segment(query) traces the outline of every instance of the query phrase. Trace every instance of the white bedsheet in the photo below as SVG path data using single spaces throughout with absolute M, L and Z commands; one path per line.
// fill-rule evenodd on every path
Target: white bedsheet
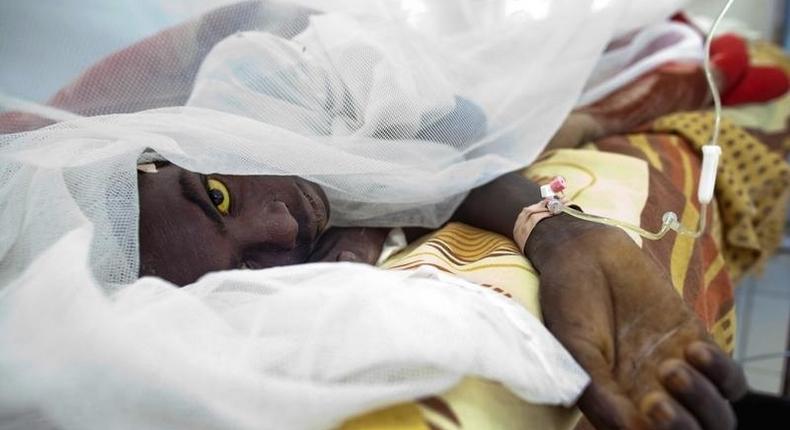
M 466 375 L 478 375 L 504 384 L 521 398 L 536 403 L 572 405 L 588 381 L 588 377 L 536 318 L 510 300 L 467 282 L 434 271 L 390 272 L 359 264 L 312 264 L 256 271 L 233 271 L 210 274 L 192 285 L 180 289 L 158 279 L 144 278 L 109 297 L 89 275 L 88 257 L 91 229 L 84 227 L 71 232 L 38 258 L 30 270 L 0 293 L 0 345 L 16 347 L 0 349 L 0 411 L 6 414 L 21 413 L 12 424 L 33 429 L 38 415 L 23 412 L 37 409 L 61 429 L 322 429 L 334 427 L 348 417 L 387 404 L 444 392 Z

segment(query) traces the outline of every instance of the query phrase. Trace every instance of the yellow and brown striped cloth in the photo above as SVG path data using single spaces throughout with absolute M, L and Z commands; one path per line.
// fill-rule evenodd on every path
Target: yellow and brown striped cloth
M 698 241 L 671 233 L 661 241 L 644 241 L 637 236 L 631 235 L 669 274 L 676 289 L 695 310 L 718 344 L 729 352 L 733 350 L 735 327 L 733 290 L 734 280 L 766 258 L 778 243 L 790 186 L 790 168 L 779 156 L 732 122 L 724 121 L 721 137 L 723 151 L 716 194 L 717 200 L 708 214 L 708 231 Z M 700 214 L 696 196 L 700 160 L 698 148 L 708 139 L 712 119 L 710 113 L 683 113 L 660 118 L 647 132 L 606 138 L 582 149 L 560 150 L 545 155 L 523 173 L 542 184 L 555 175 L 564 175 L 569 182 L 568 195 L 587 212 L 613 217 L 656 230 L 665 211 L 674 210 L 686 226 L 695 227 Z M 377 411 L 349 421 L 341 428 L 345 430 L 368 429 L 406 430 L 429 429 L 543 429 L 572 428 L 579 416 L 577 411 L 559 407 L 534 405 L 521 401 L 498 384 L 470 377 L 447 393 Z M 509 238 L 458 223 L 452 223 L 422 238 L 388 260 L 382 267 L 395 270 L 404 270 L 429 265 L 472 281 L 515 300 L 539 318 L 538 275 Z

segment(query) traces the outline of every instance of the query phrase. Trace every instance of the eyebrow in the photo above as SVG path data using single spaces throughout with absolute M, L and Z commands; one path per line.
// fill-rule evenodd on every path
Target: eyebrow
M 224 227 L 224 221 L 214 206 L 208 200 L 204 175 L 198 175 L 199 181 L 194 181 L 187 171 L 183 171 L 179 176 L 178 181 L 182 191 L 183 196 L 199 206 L 206 215 L 209 218 L 221 227 Z

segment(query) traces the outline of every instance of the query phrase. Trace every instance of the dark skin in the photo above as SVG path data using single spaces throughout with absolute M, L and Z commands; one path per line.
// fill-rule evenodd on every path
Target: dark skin
M 547 327 L 590 375 L 592 380 L 577 404 L 591 423 L 598 429 L 718 430 L 735 428 L 735 418 L 730 403 L 745 394 L 746 384 L 741 368 L 713 343 L 698 319 L 676 292 L 666 275 L 622 230 L 580 220 L 562 214 L 542 220 L 531 233 L 523 251 L 540 274 L 542 312 Z M 321 234 L 328 218 L 328 204 L 320 188 L 296 177 L 198 175 L 172 165 L 161 165 L 157 174 L 139 174 L 141 218 L 140 231 L 141 275 L 156 275 L 183 286 L 208 272 L 242 267 L 259 268 L 318 261 L 350 261 L 374 264 L 389 230 L 373 228 L 333 228 Z M 642 80 L 607 102 L 572 113 L 548 145 L 550 149 L 571 148 L 606 135 L 627 131 L 662 112 L 645 112 L 645 101 L 629 96 L 640 85 L 670 85 L 685 95 L 698 77 L 687 79 Z M 521 209 L 541 200 L 538 186 L 519 174 L 509 174 L 471 191 L 451 219 L 510 237 Z M 223 214 L 216 204 L 218 195 L 207 187 L 207 178 L 219 180 L 226 185 L 230 198 L 229 210 Z M 678 107 L 675 98 L 664 109 L 670 111 L 696 107 L 706 96 L 690 96 Z
M 254 269 L 304 263 L 312 254 L 320 235 L 326 227 L 330 208 L 323 192 L 318 186 L 299 178 L 282 176 L 256 176 L 200 175 L 171 164 L 159 164 L 157 173 L 139 174 L 141 274 L 157 276 L 179 285 L 187 285 L 207 272 L 245 267 Z M 224 185 L 226 194 L 210 192 L 209 181 L 218 181 Z M 221 196 L 227 206 L 226 214 L 216 203 Z
M 737 400 L 746 390 L 745 380 L 739 366 L 711 342 L 700 323 L 652 260 L 620 230 L 559 215 L 540 222 L 531 234 L 524 251 L 541 275 L 541 302 L 546 325 L 591 376 L 592 382 L 579 401 L 579 407 L 598 429 L 734 429 L 734 416 L 728 400 Z M 374 264 L 388 230 L 361 228 L 331 229 L 318 238 L 328 216 L 328 206 L 319 188 L 295 177 L 210 175 L 202 176 L 168 164 L 159 166 L 158 173 L 139 174 L 141 217 L 141 275 L 156 275 L 182 285 L 193 281 L 206 272 L 243 267 L 260 268 L 314 261 L 354 261 Z M 472 191 L 453 216 L 455 220 L 509 236 L 521 208 L 540 200 L 538 186 L 520 175 L 509 174 Z M 203 197 L 195 193 L 206 186 L 206 178 L 222 180 L 230 194 L 230 210 L 223 215 L 205 187 Z
M 737 398 L 745 389 L 743 375 L 736 365 L 711 343 L 694 316 L 676 294 L 664 275 L 639 248 L 619 231 L 558 216 L 541 221 L 531 235 L 524 251 L 541 274 L 541 298 L 546 325 L 593 377 L 578 405 L 599 428 L 623 428 L 724 429 L 732 427 L 732 412 L 724 400 Z M 303 190 L 298 185 L 310 187 L 295 178 L 212 176 L 223 181 L 232 194 L 229 213 L 220 213 L 200 176 L 171 165 L 160 165 L 158 173 L 139 174 L 141 275 L 159 276 L 181 286 L 193 282 L 207 272 L 245 267 L 260 268 L 314 261 L 344 261 L 375 262 L 387 233 L 385 229 L 332 229 L 316 237 L 327 217 L 320 211 L 320 190 Z M 220 9 L 208 18 L 168 30 L 167 39 L 176 41 L 198 37 L 200 49 L 162 70 L 151 67 L 149 46 L 139 45 L 90 70 L 51 101 L 56 107 L 89 115 L 91 106 L 100 106 L 102 113 L 131 111 L 177 105 L 187 101 L 160 95 L 184 93 L 178 89 L 189 86 L 203 57 L 213 44 L 234 32 L 248 30 L 246 20 L 234 24 L 233 16 L 256 17 L 258 2 Z M 636 85 L 658 85 L 656 90 L 627 92 L 615 103 L 604 103 L 572 114 L 551 142 L 550 148 L 572 147 L 604 135 L 624 131 L 662 113 L 692 109 L 696 93 L 672 79 L 641 81 Z M 472 192 L 453 219 L 510 236 L 520 209 L 538 201 L 537 186 L 516 175 L 507 175 Z M 485 115 L 468 108 L 453 118 L 437 122 L 434 130 L 421 130 L 417 137 L 441 141 L 445 134 L 458 139 L 459 124 L 485 121 Z M 662 111 L 646 111 L 658 105 L 632 95 L 657 94 L 686 104 L 664 107 Z M 668 402 L 676 418 L 651 424 L 649 411 L 662 402 Z M 149 78 L 135 87 L 139 92 L 129 102 L 129 89 L 121 84 L 143 75 Z M 304 21 L 300 16 L 293 25 L 274 25 L 273 32 L 299 32 Z M 9 123 L 38 128 L 40 117 Z M 397 130 L 380 130 L 379 138 L 397 135 Z M 237 7 L 254 9 L 238 14 Z M 288 14 L 277 12 L 279 20 Z
M 592 382 L 580 398 L 579 407 L 594 426 L 600 429 L 731 429 L 737 424 L 730 403 L 746 393 L 746 382 L 742 370 L 714 344 L 696 316 L 675 291 L 666 274 L 621 230 L 587 222 L 563 214 L 540 221 L 529 236 L 523 251 L 540 274 L 542 312 L 547 327 L 591 376 Z M 548 144 L 548 149 L 572 148 L 608 135 L 625 133 L 662 114 L 700 108 L 708 99 L 701 70 L 673 66 L 642 78 L 594 105 L 572 112 Z M 509 236 L 520 209 L 539 200 L 539 189 L 518 175 L 508 175 L 473 191 L 455 216 L 458 220 Z
M 565 214 L 543 220 L 537 225 L 527 241 L 525 253 L 540 274 L 542 311 L 547 328 L 552 332 L 591 376 L 592 382 L 579 401 L 579 407 L 598 429 L 730 429 L 735 427 L 735 418 L 729 402 L 741 397 L 746 391 L 745 379 L 739 366 L 712 342 L 700 322 L 675 291 L 665 273 L 621 230 L 575 219 Z M 518 195 L 526 201 L 536 201 L 538 191 L 517 175 L 510 175 L 473 191 L 457 215 L 477 226 L 504 234 L 509 219 L 515 220 L 522 206 L 505 195 Z M 509 214 L 505 220 L 490 216 L 492 204 Z

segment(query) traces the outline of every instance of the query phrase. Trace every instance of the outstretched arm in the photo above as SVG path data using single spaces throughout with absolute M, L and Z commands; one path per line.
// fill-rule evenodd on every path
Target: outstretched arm
M 647 429 L 726 429 L 734 427 L 734 416 L 729 401 L 738 399 L 745 392 L 745 380 L 740 368 L 710 340 L 699 320 L 675 291 L 665 273 L 621 230 L 580 220 L 561 214 L 543 220 L 535 226 L 523 250 L 540 274 L 542 311 L 546 325 L 591 376 L 592 381 L 578 403 L 590 421 L 600 428 Z M 513 172 L 471 191 L 452 219 L 511 237 L 522 208 L 540 201 L 538 185 Z M 351 228 L 328 230 L 310 261 L 352 261 L 374 263 L 387 233 L 386 229 Z
M 699 320 L 675 291 L 666 274 L 621 230 L 560 214 L 543 220 L 535 226 L 524 247 L 524 252 L 540 274 L 542 311 L 547 326 L 591 376 L 592 381 L 578 404 L 590 421 L 599 428 L 646 429 L 734 429 L 734 415 L 728 401 L 737 399 L 745 392 L 745 380 L 739 367 L 711 341 Z M 508 174 L 472 191 L 454 215 L 455 220 L 510 236 L 522 208 L 540 201 L 538 185 L 517 174 Z
M 605 136 L 631 132 L 641 126 L 659 117 L 676 112 L 701 109 L 710 102 L 708 86 L 702 68 L 696 65 L 669 64 L 652 71 L 593 104 L 579 108 L 569 114 L 562 126 L 547 145 L 546 150 L 572 148 Z M 720 88 L 723 84 L 721 74 L 714 67 L 713 71 Z

